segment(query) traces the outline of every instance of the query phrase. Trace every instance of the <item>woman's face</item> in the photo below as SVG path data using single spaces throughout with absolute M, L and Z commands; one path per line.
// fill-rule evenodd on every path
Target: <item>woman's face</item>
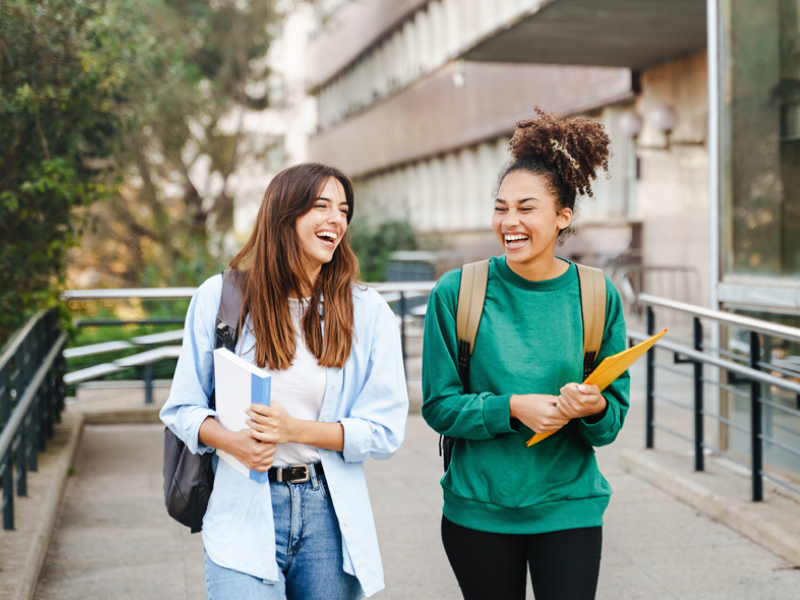
M 521 266 L 531 265 L 541 258 L 552 258 L 559 231 L 569 226 L 572 218 L 572 210 L 568 208 L 559 209 L 555 195 L 550 191 L 545 176 L 517 170 L 508 174 L 501 183 L 495 205 L 492 224 L 497 237 L 504 249 L 508 263 L 515 263 Z
M 336 178 L 330 177 L 313 203 L 311 210 L 297 219 L 296 224 L 297 237 L 306 262 L 306 267 L 313 282 L 323 264 L 330 262 L 347 229 L 347 217 L 349 209 L 343 186 Z

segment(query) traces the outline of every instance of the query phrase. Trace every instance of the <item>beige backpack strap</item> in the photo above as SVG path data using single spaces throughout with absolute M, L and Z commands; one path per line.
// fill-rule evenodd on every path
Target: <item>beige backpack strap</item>
M 583 321 L 584 341 L 584 379 L 590 373 L 601 348 L 605 326 L 606 304 L 606 282 L 605 275 L 602 270 L 576 264 L 578 271 Z
M 483 310 L 488 278 L 489 260 L 466 264 L 462 268 L 458 300 L 456 324 L 458 341 L 465 341 L 469 343 L 469 353 L 471 354 L 475 344 L 475 340 Z

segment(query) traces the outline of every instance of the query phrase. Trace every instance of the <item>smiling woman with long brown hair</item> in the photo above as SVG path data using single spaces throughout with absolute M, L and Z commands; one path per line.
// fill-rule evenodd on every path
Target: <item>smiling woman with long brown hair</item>
M 281 171 L 268 186 L 252 235 L 232 262 L 230 275 L 238 282 L 243 306 L 240 316 L 237 354 L 271 374 L 271 405 L 252 404 L 247 411 L 249 429 L 229 433 L 218 424 L 208 402 L 214 387 L 213 355 L 216 319 L 223 288 L 222 276 L 212 277 L 199 288 L 188 310 L 184 341 L 169 399 L 160 414 L 163 421 L 194 452 L 226 451 L 252 470 L 269 473 L 270 484 L 257 484 L 215 457 L 215 481 L 202 529 L 206 555 L 206 589 L 209 600 L 220 598 L 254 599 L 345 600 L 373 594 L 383 588 L 382 567 L 363 468 L 366 458 L 390 459 L 403 439 L 408 403 L 397 322 L 391 310 L 378 293 L 357 284 L 358 265 L 345 236 L 354 208 L 353 186 L 347 177 L 337 169 L 317 164 L 303 164 Z

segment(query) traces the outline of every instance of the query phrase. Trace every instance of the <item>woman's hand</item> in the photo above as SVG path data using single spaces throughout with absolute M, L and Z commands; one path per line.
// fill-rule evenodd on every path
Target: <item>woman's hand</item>
M 207 446 L 225 451 L 232 455 L 249 469 L 264 473 L 272 466 L 276 449 L 275 443 L 262 443 L 255 436 L 255 432 L 251 429 L 245 429 L 235 432 L 226 431 L 213 417 L 209 416 L 202 423 L 198 433 L 199 441 Z
M 607 401 L 601 394 L 599 388 L 595 385 L 590 385 L 571 383 L 561 388 L 557 403 L 557 410 L 567 418 L 572 419 L 583 418 L 598 414 L 604 411 L 607 405 Z
M 225 448 L 221 448 L 232 455 L 249 469 L 262 473 L 267 471 L 272 467 L 277 446 L 273 443 L 265 443 L 258 440 L 253 429 L 244 429 L 237 432 L 230 432 L 230 436 Z
M 261 441 L 276 444 L 282 444 L 290 442 L 297 442 L 299 426 L 298 421 L 289 416 L 278 403 L 274 402 L 269 406 L 258 404 L 251 404 L 250 408 L 245 411 L 249 418 L 247 425 L 252 428 L 255 438 Z
M 510 402 L 511 417 L 517 419 L 537 433 L 545 433 L 557 430 L 564 426 L 569 420 L 555 405 L 560 398 L 551 395 L 535 394 L 527 394 L 523 395 L 512 395 Z

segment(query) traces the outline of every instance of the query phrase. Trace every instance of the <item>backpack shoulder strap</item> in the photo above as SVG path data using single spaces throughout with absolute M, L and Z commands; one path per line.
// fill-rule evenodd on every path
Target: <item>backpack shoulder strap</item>
M 462 267 L 457 309 L 456 328 L 459 343 L 466 341 L 469 345 L 469 355 L 473 351 L 476 337 L 484 306 L 488 276 L 489 260 L 481 261 L 467 264 Z
M 602 343 L 605 326 L 606 304 L 606 282 L 605 275 L 602 270 L 582 265 L 576 263 L 579 278 L 584 334 L 584 379 L 590 374 Z
M 236 269 L 229 269 L 222 272 L 223 283 L 220 303 L 216 319 L 216 348 L 224 346 L 233 351 L 238 337 L 240 316 L 242 311 L 243 295 L 243 271 Z
M 458 372 L 464 393 L 469 393 L 469 364 L 483 310 L 488 278 L 488 260 L 467 264 L 462 267 L 456 318 Z

